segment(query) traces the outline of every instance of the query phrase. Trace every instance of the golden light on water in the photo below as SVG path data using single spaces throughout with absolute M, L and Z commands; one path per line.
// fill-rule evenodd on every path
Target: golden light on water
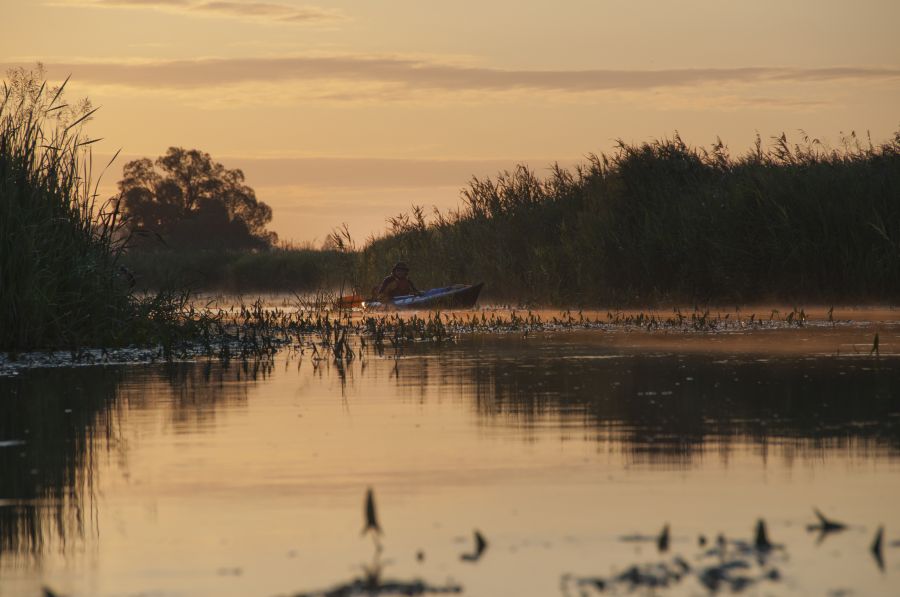
M 54 526 L 54 503 L 37 503 L 47 511 L 37 570 L 26 552 L 2 554 L 4 580 L 14 593 L 45 582 L 69 594 L 117 594 L 141 591 L 275 595 L 327 587 L 354 575 L 372 559 L 372 540 L 362 536 L 365 489 L 375 487 L 389 577 L 458 581 L 472 595 L 554 593 L 563 574 L 601 575 L 659 557 L 652 543 L 628 542 L 623 537 L 655 534 L 669 522 L 674 553 L 693 554 L 699 535 L 749 539 L 756 519 L 766 518 L 773 541 L 784 544 L 788 558 L 776 561 L 790 585 L 818 593 L 845 586 L 876 593 L 897 585 L 893 568 L 880 575 L 867 548 L 875 525 L 900 526 L 891 498 L 900 488 L 896 442 L 872 424 L 891 400 L 884 390 L 896 377 L 894 361 L 851 357 L 829 360 L 779 356 L 763 360 L 724 354 L 649 356 L 643 350 L 597 346 L 597 336 L 464 338 L 458 348 L 413 350 L 398 361 L 370 357 L 343 370 L 283 354 L 272 369 L 245 373 L 240 365 L 190 363 L 138 367 L 121 372 L 111 413 L 96 420 L 110 422 L 110 441 L 98 433 L 81 503 L 89 524 Z M 805 528 L 816 506 L 853 526 L 820 549 Z M 477 528 L 488 538 L 488 550 L 478 566 L 459 560 L 472 549 L 472 531 Z M 809 399 L 834 405 L 822 420 L 805 420 Z M 853 405 L 845 402 L 855 387 L 861 391 Z M 52 451 L 55 444 L 47 437 L 40 449 Z M 691 592 L 694 580 L 675 590 Z

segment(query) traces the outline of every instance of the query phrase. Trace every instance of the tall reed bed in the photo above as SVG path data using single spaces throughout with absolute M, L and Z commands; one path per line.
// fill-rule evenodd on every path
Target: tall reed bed
M 715 301 L 792 300 L 888 300 L 900 296 L 900 131 L 889 142 L 878 146 L 850 134 L 838 149 L 829 149 L 813 138 L 792 145 L 783 134 L 765 148 L 760 140 L 745 154 L 734 158 L 720 141 L 709 149 L 690 147 L 678 137 L 637 145 L 620 144 L 611 155 L 594 155 L 572 171 L 553 166 L 543 178 L 524 165 L 488 180 L 474 178 L 463 192 L 464 204 L 458 211 L 428 216 L 419 208 L 393 219 L 391 231 L 369 243 L 359 254 L 359 277 L 374 280 L 400 258 L 410 261 L 419 287 L 462 281 L 486 281 L 486 292 L 496 299 L 560 304 L 647 303 L 665 300 Z
M 92 142 L 81 135 L 80 126 L 93 112 L 86 103 L 74 108 L 62 100 L 62 87 L 50 90 L 44 82 L 24 71 L 17 71 L 4 83 L 0 100 L 0 320 L 0 348 L 17 348 L 66 344 L 89 338 L 107 336 L 112 326 L 129 311 L 128 293 L 120 288 L 115 273 L 117 250 L 115 234 L 119 220 L 117 210 L 98 206 L 91 186 L 91 163 L 84 149 Z
M 0 350 L 15 351 L 36 348 L 61 348 L 70 349 L 166 341 L 180 334 L 196 334 L 196 324 L 185 317 L 186 300 L 184 294 L 166 294 L 138 300 L 131 292 L 127 276 L 122 275 L 118 263 L 125 241 L 118 201 L 99 202 L 89 147 L 95 141 L 83 135 L 82 126 L 95 111 L 86 100 L 70 105 L 64 99 L 64 86 L 50 88 L 44 80 L 43 71 L 12 70 L 0 89 Z

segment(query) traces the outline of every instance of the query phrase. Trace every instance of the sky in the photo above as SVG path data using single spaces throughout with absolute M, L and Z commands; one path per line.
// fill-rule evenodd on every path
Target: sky
M 98 162 L 121 148 L 121 156 L 104 176 L 101 190 L 112 195 L 123 164 L 132 158 L 161 156 L 169 146 L 201 149 L 229 168 L 241 168 L 260 199 L 274 208 L 272 227 L 284 241 L 320 243 L 331 230 L 345 222 L 358 240 L 384 231 L 387 218 L 416 205 L 452 209 L 460 206 L 460 191 L 472 176 L 489 176 L 523 162 L 543 173 L 554 161 L 569 167 L 591 153 L 612 151 L 617 139 L 637 143 L 678 133 L 690 144 L 708 146 L 720 137 L 735 154 L 748 150 L 758 132 L 765 139 L 782 133 L 799 140 L 804 133 L 837 146 L 843 133 L 868 131 L 877 143 L 900 131 L 900 3 L 895 0 L 755 0 L 574 0 L 553 2 L 495 0 L 440 2 L 417 0 L 266 1 L 152 0 L 0 0 L 0 70 L 43 62 L 52 81 L 71 75 L 68 97 L 89 97 L 100 109 L 89 126 Z

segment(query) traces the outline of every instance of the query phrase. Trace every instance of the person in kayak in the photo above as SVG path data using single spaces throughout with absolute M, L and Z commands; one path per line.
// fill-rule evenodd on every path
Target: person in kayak
M 395 297 L 414 294 L 417 295 L 422 294 L 415 286 L 412 281 L 408 278 L 409 268 L 406 263 L 401 261 L 396 263 L 391 272 L 381 283 L 374 294 L 382 301 L 391 300 Z

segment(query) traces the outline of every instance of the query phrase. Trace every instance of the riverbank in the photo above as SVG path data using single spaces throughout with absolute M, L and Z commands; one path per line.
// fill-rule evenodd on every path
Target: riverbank
M 838 148 L 828 148 L 808 137 L 797 144 L 781 135 L 734 158 L 721 142 L 707 148 L 688 146 L 678 137 L 634 145 L 622 143 L 612 155 L 589 156 L 587 162 L 570 171 L 552 165 L 545 177 L 525 165 L 488 179 L 473 179 L 462 192 L 463 203 L 458 211 L 427 217 L 421 208 L 392 219 L 390 231 L 365 245 L 358 258 L 359 280 L 375 280 L 400 259 L 410 262 L 413 278 L 421 289 L 453 282 L 486 282 L 485 298 L 529 305 L 619 305 L 775 302 L 885 302 L 900 294 L 900 132 L 890 142 L 877 146 L 852 134 Z
M 329 249 L 299 249 L 250 252 L 132 252 L 124 257 L 142 288 L 162 288 L 175 284 L 199 290 L 268 291 L 342 290 L 366 295 L 399 260 L 409 262 L 416 285 L 422 289 L 456 283 L 485 282 L 484 300 L 527 306 L 540 305 L 594 307 L 605 305 L 745 303 L 767 301 L 787 303 L 874 303 L 890 301 L 900 293 L 900 132 L 880 146 L 850 134 L 838 148 L 828 148 L 808 137 L 796 144 L 783 135 L 735 157 L 720 142 L 708 148 L 687 146 L 679 137 L 632 145 L 623 143 L 610 155 L 593 155 L 571 171 L 552 165 L 544 177 L 526 164 L 492 178 L 472 179 L 461 192 L 463 203 L 455 212 L 427 214 L 422 207 L 389 219 L 388 231 L 358 246 L 344 227 L 329 236 Z
M 203 322 L 195 338 L 185 337 L 175 344 L 71 351 L 42 351 L 0 354 L 0 376 L 18 375 L 22 371 L 38 368 L 128 365 L 205 360 L 269 361 L 282 350 L 322 363 L 344 363 L 363 358 L 401 357 L 418 344 L 455 345 L 461 338 L 517 335 L 526 338 L 553 335 L 595 345 L 600 353 L 639 354 L 700 354 L 742 357 L 844 357 L 887 358 L 900 356 L 900 310 L 888 306 L 787 308 L 770 304 L 733 309 L 692 310 L 677 308 L 666 310 L 523 310 L 491 306 L 476 310 L 437 312 L 397 312 L 333 311 L 310 308 L 309 304 L 281 295 L 269 295 L 247 306 L 233 297 L 199 297 L 205 307 L 196 311 Z

